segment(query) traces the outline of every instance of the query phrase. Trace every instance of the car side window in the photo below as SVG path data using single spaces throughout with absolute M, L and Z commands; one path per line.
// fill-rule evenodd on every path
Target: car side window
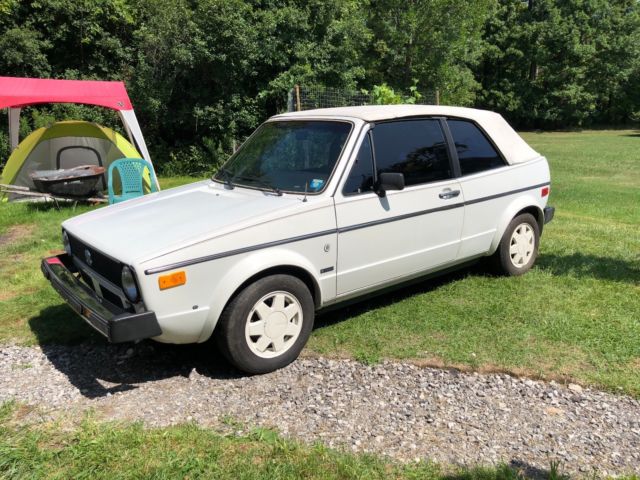
M 452 174 L 444 135 L 438 119 L 424 119 L 422 120 L 411 120 L 377 124 L 373 132 L 376 167 L 378 175 L 385 172 L 403 173 L 405 178 L 405 185 L 408 186 L 442 180 L 451 178 Z
M 354 163 L 345 183 L 343 190 L 343 195 L 353 195 L 373 191 L 374 179 L 374 175 L 372 153 L 370 137 L 367 133 L 362 143 Z
M 480 129 L 474 123 L 467 121 L 451 119 L 447 121 L 458 155 L 462 175 L 467 175 L 505 166 L 504 161 Z

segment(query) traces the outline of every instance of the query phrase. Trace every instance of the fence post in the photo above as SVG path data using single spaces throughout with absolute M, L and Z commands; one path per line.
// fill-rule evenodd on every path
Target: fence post
M 293 95 L 294 89 L 292 88 L 288 90 L 287 95 L 287 112 L 293 112 L 294 110 L 294 102 Z
M 436 105 L 440 105 L 440 91 L 441 90 L 437 89 L 435 91 L 435 103 Z
M 295 87 L 296 105 L 297 111 L 301 111 L 301 105 L 300 92 L 300 88 L 298 84 L 296 84 Z

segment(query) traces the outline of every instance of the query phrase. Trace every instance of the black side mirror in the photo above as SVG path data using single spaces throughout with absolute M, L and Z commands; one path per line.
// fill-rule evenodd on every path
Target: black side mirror
M 405 186 L 405 182 L 403 173 L 394 173 L 387 172 L 378 174 L 378 179 L 375 186 L 375 191 L 380 197 L 384 197 L 386 195 L 386 191 L 397 190 L 403 190 Z

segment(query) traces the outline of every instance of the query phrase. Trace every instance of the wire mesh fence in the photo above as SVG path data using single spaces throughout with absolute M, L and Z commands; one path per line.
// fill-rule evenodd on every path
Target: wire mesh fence
M 288 98 L 288 111 L 297 111 L 324 108 L 352 106 L 374 105 L 377 104 L 376 100 L 372 92 L 320 87 L 307 87 L 297 85 L 289 91 Z M 414 103 L 426 105 L 428 104 L 435 105 L 439 104 L 439 91 L 434 91 L 420 92 L 421 97 Z M 408 93 L 405 97 L 411 97 L 412 95 Z

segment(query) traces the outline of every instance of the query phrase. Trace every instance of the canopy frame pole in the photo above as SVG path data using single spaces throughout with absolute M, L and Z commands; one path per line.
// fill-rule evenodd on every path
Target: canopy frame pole
M 21 107 L 10 107 L 8 110 L 9 131 L 10 143 L 10 151 L 13 152 L 17 147 L 19 143 L 19 131 Z
M 133 143 L 143 157 L 151 166 L 153 177 L 155 180 L 157 190 L 160 191 L 160 187 L 155 170 L 155 168 L 151 159 L 141 130 L 136 116 L 134 110 L 119 110 L 120 114 L 126 129 L 131 132 L 131 136 L 133 137 Z
M 123 124 L 124 127 L 129 141 L 132 145 L 136 145 L 135 144 L 131 131 L 127 122 L 125 119 L 123 114 L 121 110 L 118 110 L 117 112 L 120 119 Z

